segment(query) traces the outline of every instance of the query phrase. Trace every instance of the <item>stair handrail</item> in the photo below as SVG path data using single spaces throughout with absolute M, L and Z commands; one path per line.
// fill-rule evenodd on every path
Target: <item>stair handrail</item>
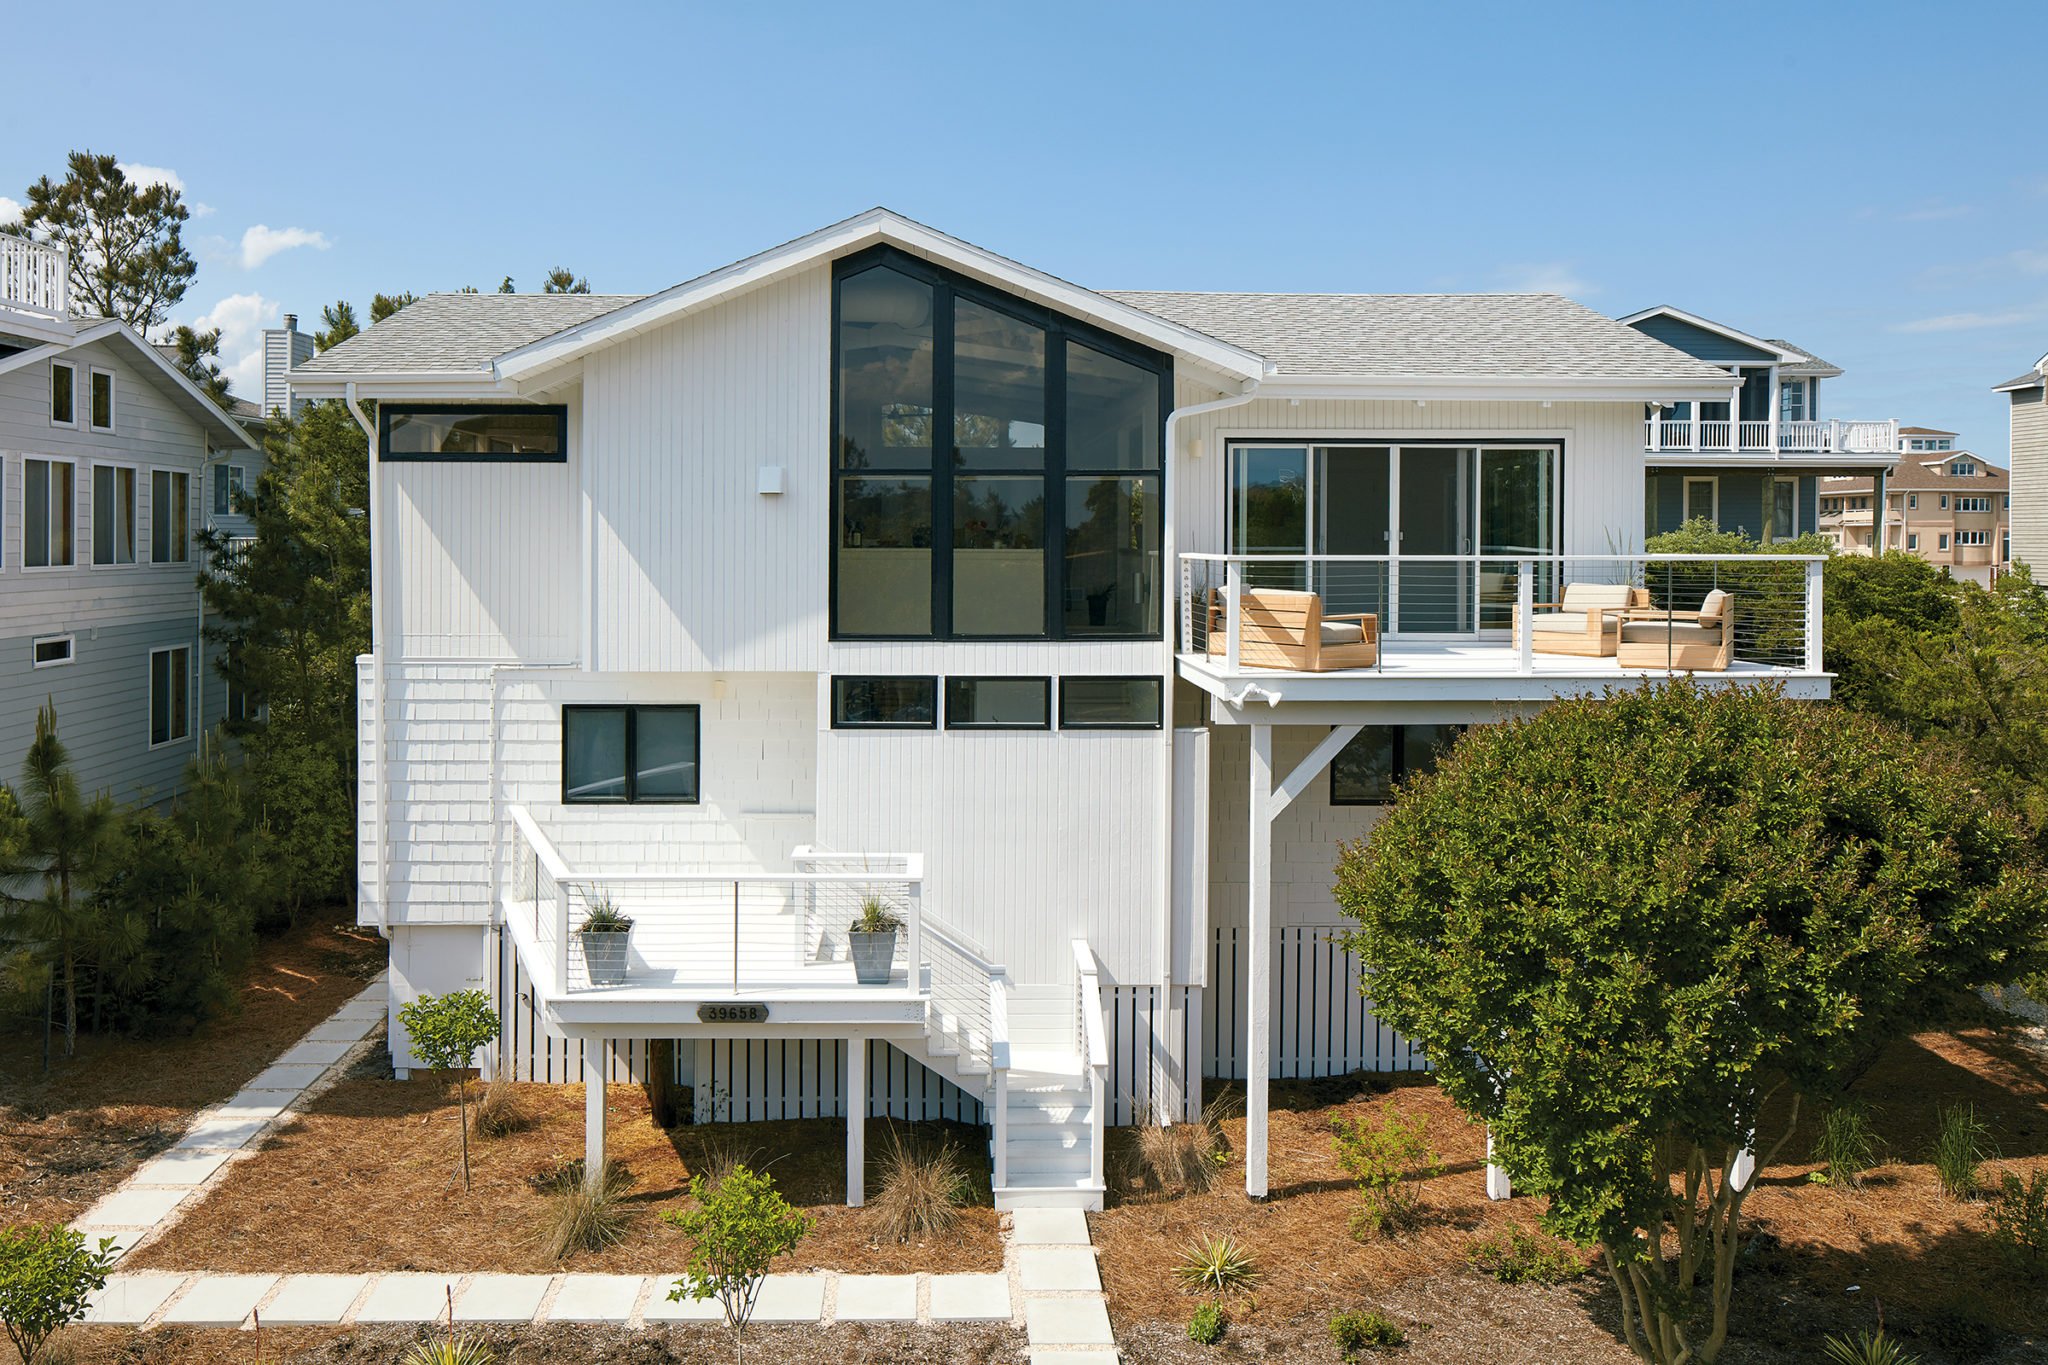
M 990 977 L 988 985 L 991 1051 L 992 1103 L 991 1123 L 993 1160 L 992 1182 L 995 1189 L 1008 1188 L 1007 1146 L 1010 1054 L 1007 1014 L 1007 983 L 1000 971 Z
M 1090 1184 L 1098 1189 L 1104 1186 L 1105 1097 L 1109 1059 L 1105 1024 L 1102 1017 L 1099 962 L 1086 940 L 1076 939 L 1072 943 L 1077 969 L 1077 1048 L 1088 1070 L 1091 1090 L 1090 1125 Z

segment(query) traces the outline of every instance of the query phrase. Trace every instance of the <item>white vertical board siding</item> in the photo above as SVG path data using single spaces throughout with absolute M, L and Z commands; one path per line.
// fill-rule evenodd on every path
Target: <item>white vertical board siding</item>
M 1141 982 L 1157 978 L 1166 795 L 1161 789 L 1160 748 L 1171 732 L 866 732 L 827 729 L 818 734 L 818 843 L 834 850 L 920 851 L 926 855 L 926 909 L 984 944 L 1018 984 L 1058 984 L 1073 980 L 1072 939 L 1087 938 L 1103 963 L 1105 982 Z
M 585 484 L 593 516 L 594 666 L 609 671 L 818 670 L 826 637 L 830 476 L 830 267 L 822 265 L 598 352 L 585 361 Z M 759 469 L 770 464 L 784 468 L 784 493 L 759 494 Z
M 1174 981 L 1199 986 L 1205 984 L 1207 960 L 1202 948 L 1209 938 L 1209 832 L 1214 813 L 1210 788 L 1211 758 L 1211 731 L 1203 727 L 1173 731 L 1172 922 L 1172 974 Z
M 1333 896 L 1335 869 L 1343 843 L 1361 838 L 1380 820 L 1385 806 L 1331 806 L 1327 769 L 1277 815 L 1273 829 L 1273 923 L 1277 926 L 1333 924 L 1341 918 Z M 1249 884 L 1249 726 L 1217 726 L 1210 731 L 1209 920 L 1213 927 L 1242 929 L 1248 923 Z M 1275 769 L 1280 776 L 1289 773 L 1329 732 L 1323 726 L 1278 726 L 1274 736 Z
M 1188 419 L 1182 430 L 1203 451 L 1199 459 L 1182 453 L 1176 464 L 1175 516 L 1178 551 L 1223 552 L 1226 548 L 1229 441 L 1300 433 L 1304 441 L 1327 437 L 1352 443 L 1413 439 L 1507 441 L 1522 439 L 1563 442 L 1564 553 L 1599 554 L 1639 549 L 1643 538 L 1644 459 L 1641 403 L 1556 403 L 1453 400 L 1407 401 L 1261 400 Z M 1180 402 L 1199 401 L 1214 394 L 1182 380 L 1176 392 Z

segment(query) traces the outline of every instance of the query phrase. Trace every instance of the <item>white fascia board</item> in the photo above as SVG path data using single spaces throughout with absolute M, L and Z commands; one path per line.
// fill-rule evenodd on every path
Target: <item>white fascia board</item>
M 1672 306 L 1662 305 L 1644 309 L 1618 319 L 1623 325 L 1631 325 L 1645 318 L 1658 315 L 1669 316 L 1778 357 L 1781 364 L 1794 364 L 1813 358 L 1803 353 L 1793 353 L 1780 346 L 1725 325 Z
M 2048 377 L 2038 377 L 2030 381 L 2022 381 L 1994 387 L 1992 392 L 2023 392 L 2048 385 Z
M 495 369 L 502 378 L 515 380 L 569 363 L 592 350 L 661 325 L 828 260 L 883 242 L 988 282 L 1053 309 L 1190 358 L 1226 374 L 1244 378 L 1260 378 L 1272 369 L 1265 358 L 1020 264 L 884 210 L 873 210 L 686 282 L 499 357 Z
M 261 446 L 242 425 L 217 406 L 197 385 L 124 321 L 110 319 L 85 328 L 72 339 L 71 347 L 75 348 L 102 340 L 118 338 L 126 342 L 147 360 L 200 420 L 203 424 L 225 433 L 236 443 L 249 450 L 262 450 Z
M 358 397 L 401 401 L 416 400 L 471 400 L 518 399 L 518 392 L 484 371 L 470 370 L 453 372 L 363 372 L 354 374 L 325 372 L 305 376 L 295 371 L 287 372 L 287 381 L 297 397 L 312 399 L 335 399 L 344 397 L 350 383 L 356 387 Z
M 1826 455 L 1809 452 L 1786 452 L 1779 456 L 1756 453 L 1732 455 L 1726 453 L 1657 451 L 1645 449 L 1645 461 L 1650 466 L 1706 470 L 1719 469 L 1772 469 L 1784 474 L 1810 473 L 1846 477 L 1880 471 L 1889 472 L 1896 467 L 1896 461 L 1879 454 Z
M 0 375 L 60 356 L 69 348 L 69 342 L 52 342 L 24 350 L 0 359 Z
M 1280 375 L 1263 382 L 1258 393 L 1261 398 L 1522 401 L 1668 403 L 1679 401 L 1726 401 L 1731 389 L 1731 378 L 1651 379 L 1570 378 L 1553 376 L 1299 377 Z
M 77 333 L 79 327 L 71 321 L 41 315 L 20 313 L 0 305 L 0 334 L 24 337 L 39 343 L 51 343 L 68 344 Z

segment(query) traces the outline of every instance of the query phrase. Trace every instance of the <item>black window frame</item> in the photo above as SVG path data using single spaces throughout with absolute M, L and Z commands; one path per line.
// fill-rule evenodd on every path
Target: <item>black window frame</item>
M 702 706 L 697 703 L 594 703 L 564 703 L 561 708 L 560 790 L 562 804 L 584 806 L 668 805 L 698 805 L 702 803 L 704 780 Z M 694 792 L 688 797 L 664 796 L 641 797 L 637 792 L 637 714 L 642 711 L 689 712 L 695 718 L 696 766 Z M 568 754 L 570 715 L 581 713 L 623 713 L 625 720 L 624 795 L 620 797 L 574 797 L 570 794 Z
M 1415 724 L 1397 722 L 1389 725 L 1363 727 L 1361 734 L 1367 729 L 1386 729 L 1391 731 L 1392 759 L 1388 780 L 1395 787 L 1419 769 L 1412 769 L 1408 763 L 1406 739 L 1408 730 L 1426 725 L 1454 730 L 1452 745 L 1470 726 L 1458 723 L 1430 722 Z M 1396 798 L 1393 789 L 1384 797 L 1339 797 L 1337 785 L 1337 759 L 1341 752 L 1334 756 L 1326 772 L 1328 788 L 1328 804 L 1334 808 L 1366 808 L 1392 805 Z
M 829 680 L 830 727 L 835 730 L 856 731 L 932 732 L 939 729 L 942 712 L 942 700 L 939 675 L 899 674 L 833 674 Z M 841 684 L 858 682 L 905 682 L 926 684 L 931 690 L 931 720 L 919 722 L 876 722 L 848 721 L 843 718 Z
M 1066 632 L 1064 614 L 1067 482 L 1069 475 L 1147 478 L 1162 493 L 1167 459 L 1164 427 L 1173 407 L 1175 370 L 1172 357 L 956 273 L 884 243 L 845 257 L 834 263 L 830 313 L 830 383 L 828 631 L 832 641 L 1028 642 L 1162 640 L 1165 623 L 1155 619 L 1140 633 Z M 932 447 L 927 467 L 874 467 L 860 472 L 871 478 L 929 478 L 932 522 L 930 631 L 917 634 L 854 634 L 841 629 L 838 607 L 842 467 L 840 356 L 841 291 L 844 281 L 879 265 L 933 288 Z M 1046 339 L 1044 485 L 1045 631 L 1031 635 L 961 634 L 953 630 L 953 503 L 956 472 L 950 456 L 954 426 L 953 303 L 956 297 L 1042 329 Z M 1150 470 L 1070 469 L 1067 457 L 1066 347 L 1069 341 L 1153 373 L 1158 381 L 1159 458 Z M 1171 567 L 1164 562 L 1164 500 L 1156 495 L 1161 553 L 1155 603 L 1168 596 Z M 963 471 L 966 477 L 993 471 Z
M 1054 707 L 1052 677 L 1045 675 L 947 675 L 943 681 L 943 693 L 945 729 L 971 732 L 1043 732 L 1053 729 Z M 955 686 L 981 683 L 1036 683 L 1040 689 L 1044 704 L 1044 721 L 1037 723 L 963 721 L 955 719 Z
M 53 360 L 50 366 L 50 425 L 73 430 L 79 428 L 78 407 L 77 364 L 69 361 Z M 60 369 L 65 372 L 67 383 L 68 416 L 57 416 L 57 373 Z
M 386 402 L 378 406 L 378 458 L 380 462 L 411 463 L 566 464 L 568 457 L 568 408 L 562 404 Z M 395 453 L 390 450 L 390 430 L 392 416 L 500 414 L 515 413 L 522 416 L 553 416 L 556 424 L 557 453 L 551 455 L 499 454 L 480 452 L 447 454 L 407 452 Z
M 1166 689 L 1164 677 L 1157 674 L 1078 674 L 1060 676 L 1057 715 L 1059 729 L 1082 731 L 1120 731 L 1135 732 L 1158 731 L 1164 728 Z M 1066 709 L 1070 684 L 1092 682 L 1142 682 L 1151 684 L 1155 690 L 1155 705 L 1152 719 L 1148 722 L 1070 721 Z

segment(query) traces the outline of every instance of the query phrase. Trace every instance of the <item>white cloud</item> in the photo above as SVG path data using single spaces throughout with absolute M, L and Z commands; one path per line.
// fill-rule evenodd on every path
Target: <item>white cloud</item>
M 188 206 L 191 217 L 195 219 L 200 219 L 210 216 L 216 212 L 215 208 L 208 204 L 196 202 Z
M 244 269 L 254 270 L 274 256 L 286 250 L 302 247 L 326 250 L 331 244 L 322 232 L 296 227 L 273 229 L 261 223 L 247 229 L 241 238 L 240 263 Z
M 262 330 L 276 321 L 279 316 L 280 304 L 257 293 L 231 294 L 222 299 L 208 312 L 195 318 L 176 318 L 173 322 L 185 322 L 199 332 L 219 328 L 221 333 L 219 362 L 235 396 L 260 402 L 262 381 Z
M 1972 206 L 1952 204 L 1937 199 L 1921 200 L 1915 205 L 1894 215 L 1899 222 L 1922 222 L 1945 221 L 1966 216 L 1975 211 Z
M 1550 293 L 1578 297 L 1598 293 L 1597 286 L 1577 274 L 1566 262 L 1537 262 L 1504 266 L 1497 273 L 1504 287 L 1511 292 Z
M 2048 274 L 2048 250 L 2035 250 L 2021 249 L 2011 253 L 2009 259 L 2014 266 L 2023 273 L 2033 275 L 2041 275 Z
M 183 195 L 186 187 L 182 178 L 172 169 L 133 163 L 117 163 L 118 168 L 131 182 L 140 187 L 163 184 Z
M 1939 333 L 1995 329 L 2032 324 L 2041 316 L 2038 312 L 2012 311 L 2001 313 L 1988 313 L 1967 311 L 1929 317 L 1893 325 L 1891 330 L 1903 333 Z
M 7 225 L 19 221 L 23 212 L 23 206 L 19 202 L 5 196 L 0 196 L 0 225 Z

